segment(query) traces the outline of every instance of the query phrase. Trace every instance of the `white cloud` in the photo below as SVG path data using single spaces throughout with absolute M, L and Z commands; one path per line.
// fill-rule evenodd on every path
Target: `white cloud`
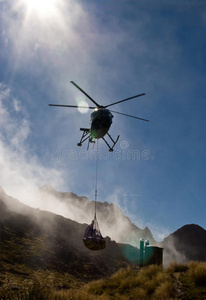
M 53 169 L 43 165 L 36 155 L 31 153 L 33 152 L 27 140 L 32 136 L 30 122 L 26 113 L 25 113 L 20 109 L 21 101 L 13 97 L 10 88 L 2 83 L 0 86 L 0 118 L 1 122 L 0 149 L 0 177 L 1 179 L 0 184 L 8 194 L 15 197 L 29 205 L 36 207 L 35 200 L 32 196 L 37 189 L 44 183 L 50 184 L 57 187 L 62 187 L 63 183 L 63 174 L 61 171 Z M 18 109 L 16 109 L 16 105 L 18 102 Z

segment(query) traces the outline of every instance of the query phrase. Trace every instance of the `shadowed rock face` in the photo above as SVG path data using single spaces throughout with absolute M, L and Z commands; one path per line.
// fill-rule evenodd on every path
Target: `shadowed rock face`
M 0 265 L 5 263 L 14 264 L 23 264 L 32 268 L 40 268 L 53 269 L 62 272 L 67 272 L 77 277 L 81 277 L 84 281 L 112 274 L 120 268 L 125 267 L 133 261 L 137 262 L 138 256 L 138 249 L 129 245 L 119 245 L 107 237 L 106 240 L 106 249 L 99 251 L 92 251 L 87 249 L 83 243 L 83 236 L 88 224 L 81 224 L 52 213 L 43 211 L 29 207 L 10 197 L 1 191 L 0 196 L 0 246 L 1 252 Z M 130 256 L 125 255 L 129 250 Z
M 86 280 L 107 276 L 113 273 L 122 267 L 126 267 L 129 264 L 139 264 L 139 249 L 128 244 L 119 244 L 107 237 L 106 240 L 106 249 L 99 251 L 92 251 L 86 248 L 83 243 L 83 236 L 88 224 L 80 224 L 64 217 L 53 213 L 32 208 L 7 195 L 0 188 L 0 247 L 1 251 L 0 266 L 5 263 L 14 264 L 18 263 L 26 265 L 33 268 L 39 268 L 54 269 L 62 272 L 66 272 Z M 186 225 L 176 231 L 163 240 L 163 242 L 158 245 L 164 248 L 164 264 L 172 261 L 183 262 L 191 260 L 195 260 L 206 261 L 206 231 L 198 225 Z M 106 203 L 99 203 L 99 216 L 102 209 L 102 216 L 104 216 L 104 210 L 109 211 L 111 208 L 110 219 L 114 218 L 113 209 L 116 213 L 115 205 L 110 204 Z M 128 227 L 135 235 L 138 229 L 127 217 L 126 218 L 118 207 L 122 219 L 127 221 Z M 78 197 L 72 193 L 72 197 L 76 198 L 78 202 L 91 203 L 86 197 Z M 139 237 L 143 237 L 143 232 L 141 228 L 136 238 L 138 247 Z M 60 201 L 67 201 L 68 194 L 63 192 L 63 197 Z M 146 227 L 147 238 L 151 234 L 150 230 Z M 55 192 L 60 197 L 62 193 Z
M 166 258 L 170 261 L 174 261 L 185 262 L 192 260 L 206 261 L 206 230 L 199 226 L 194 224 L 189 224 L 191 225 L 186 225 L 182 227 L 176 231 L 165 238 L 161 244 L 161 246 L 165 248 L 165 260 Z

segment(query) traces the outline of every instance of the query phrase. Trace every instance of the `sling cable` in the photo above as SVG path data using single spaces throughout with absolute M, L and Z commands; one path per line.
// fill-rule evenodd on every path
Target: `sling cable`
M 98 161 L 99 157 L 98 146 L 98 139 L 97 141 L 96 160 L 96 173 L 95 192 L 95 205 L 94 218 L 92 221 L 92 222 L 86 229 L 83 239 L 84 244 L 88 249 L 93 250 L 101 250 L 105 248 L 106 247 L 106 243 L 104 238 L 102 237 L 97 220 L 96 214 L 97 202 L 97 196 L 98 176 Z

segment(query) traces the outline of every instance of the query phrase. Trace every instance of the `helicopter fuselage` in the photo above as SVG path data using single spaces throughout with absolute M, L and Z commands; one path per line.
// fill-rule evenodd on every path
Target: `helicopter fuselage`
M 104 137 L 104 136 L 108 131 L 112 123 L 113 114 L 107 109 L 103 108 L 96 108 L 91 115 L 90 120 L 90 134 L 91 138 L 99 139 L 100 138 Z
M 71 105 L 53 104 L 49 104 L 49 106 L 69 107 L 72 108 L 81 108 L 94 109 L 90 117 L 90 128 L 80 128 L 80 131 L 83 131 L 80 141 L 77 145 L 80 146 L 88 139 L 88 148 L 90 143 L 95 143 L 94 139 L 98 139 L 102 138 L 109 148 L 109 151 L 113 151 L 113 149 L 119 138 L 119 134 L 115 141 L 108 132 L 112 123 L 113 116 L 111 112 L 133 118 L 145 121 L 150 121 L 148 120 L 120 112 L 108 110 L 107 108 L 120 103 L 139 97 L 145 95 L 145 93 L 140 94 L 118 101 L 114 102 L 105 106 L 99 104 L 93 99 L 82 89 L 74 82 L 72 80 L 71 83 L 87 97 L 91 101 L 92 101 L 95 106 L 87 106 Z M 111 146 L 105 138 L 104 135 L 107 135 L 112 143 Z

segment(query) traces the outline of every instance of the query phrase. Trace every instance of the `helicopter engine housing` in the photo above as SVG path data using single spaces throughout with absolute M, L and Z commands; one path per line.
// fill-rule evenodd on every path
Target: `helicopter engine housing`
M 113 116 L 109 110 L 108 109 L 100 108 L 99 109 L 95 109 L 93 113 L 91 114 L 90 123 L 91 133 L 91 137 L 94 138 L 98 139 L 103 137 L 108 131 L 112 123 L 112 120 Z

